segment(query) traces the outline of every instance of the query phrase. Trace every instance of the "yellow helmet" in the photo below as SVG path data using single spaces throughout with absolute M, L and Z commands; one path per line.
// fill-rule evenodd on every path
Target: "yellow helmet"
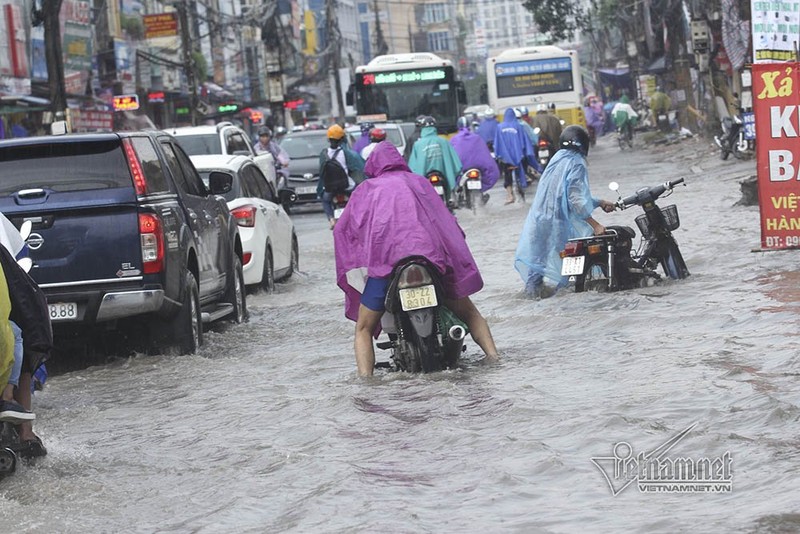
M 345 132 L 343 128 L 336 123 L 328 128 L 327 132 L 327 136 L 329 139 L 340 140 L 344 138 Z

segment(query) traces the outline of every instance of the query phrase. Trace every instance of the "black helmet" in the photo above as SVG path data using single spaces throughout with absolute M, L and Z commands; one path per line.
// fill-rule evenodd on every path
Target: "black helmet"
M 458 119 L 457 124 L 457 128 L 460 129 L 467 129 L 470 127 L 470 123 L 469 119 L 465 116 L 463 116 Z
M 430 116 L 424 116 L 422 120 L 422 126 L 436 126 L 436 120 L 434 117 Z
M 584 157 L 588 156 L 590 141 L 588 132 L 582 127 L 578 125 L 570 125 L 564 129 L 559 139 L 560 148 L 576 151 L 581 153 Z
M 258 136 L 266 135 L 270 137 L 272 137 L 272 132 L 269 127 L 265 126 L 263 126 L 258 129 Z
M 424 126 L 424 122 L 426 118 L 426 116 L 424 115 L 418 115 L 415 120 L 415 124 L 417 127 L 421 127 Z

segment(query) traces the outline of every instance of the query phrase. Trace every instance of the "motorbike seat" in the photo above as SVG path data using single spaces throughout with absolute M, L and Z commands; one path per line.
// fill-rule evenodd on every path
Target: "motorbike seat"
M 635 232 L 630 226 L 618 226 L 607 226 L 605 230 L 611 230 L 615 231 L 621 239 L 633 239 L 637 236 Z

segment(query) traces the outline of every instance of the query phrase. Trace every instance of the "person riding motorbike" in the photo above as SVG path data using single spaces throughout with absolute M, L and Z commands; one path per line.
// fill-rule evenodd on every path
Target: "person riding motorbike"
M 633 129 L 638 120 L 638 114 L 629 103 L 628 97 L 624 94 L 617 103 L 613 106 L 611 113 L 615 124 L 619 132 L 630 142 L 633 140 Z
M 525 284 L 525 290 L 528 295 L 537 297 L 548 296 L 567 283 L 567 279 L 561 276 L 561 252 L 569 238 L 605 234 L 605 228 L 590 215 L 597 206 L 609 213 L 616 208 L 613 202 L 598 199 L 591 196 L 586 161 L 590 143 L 588 132 L 580 126 L 572 125 L 564 129 L 560 138 L 560 147 L 546 168 L 541 178 L 518 244 L 515 257 L 515 267 Z
M 471 131 L 466 117 L 461 117 L 458 121 L 459 131 L 450 141 L 462 164 L 462 172 L 475 167 L 481 172 L 481 186 L 482 200 L 484 204 L 489 200 L 488 190 L 492 188 L 499 178 L 499 169 L 483 139 L 477 134 Z
M 414 145 L 408 165 L 412 171 L 422 176 L 426 176 L 430 172 L 434 170 L 443 173 L 445 180 L 445 198 L 448 202 L 456 186 L 456 179 L 462 168 L 462 164 L 456 152 L 448 142 L 437 134 L 436 121 L 432 116 L 426 116 L 423 121 L 423 126 L 419 140 Z
M 495 154 L 504 177 L 504 186 L 507 192 L 507 198 L 505 204 L 510 204 L 515 201 L 514 188 L 514 182 L 515 176 L 521 189 L 527 187 L 527 178 L 524 171 L 524 166 L 528 159 L 535 160 L 535 153 L 529 137 L 523 130 L 516 117 L 514 109 L 510 108 L 505 111 L 503 122 L 498 125 L 494 140 Z
M 331 229 L 333 229 L 336 223 L 332 201 L 334 195 L 341 192 L 351 192 L 363 179 L 364 160 L 356 153 L 347 146 L 344 129 L 337 124 L 328 127 L 327 134 L 330 147 L 322 150 L 319 157 L 319 166 L 320 170 L 317 188 L 317 196 L 320 198 Z M 335 160 L 343 169 L 347 176 L 348 185 L 340 191 L 330 191 L 325 182 L 326 178 L 324 171 L 326 164 L 330 160 Z
M 415 120 L 415 129 L 411 136 L 408 137 L 404 151 L 403 156 L 407 163 L 410 160 L 413 148 L 416 142 L 420 137 L 421 131 L 425 125 L 425 121 L 428 116 L 424 115 L 418 115 Z
M 376 126 L 371 122 L 365 122 L 360 124 L 361 135 L 353 144 L 352 148 L 355 152 L 360 154 L 365 147 L 369 145 L 370 141 L 370 131 Z
M 365 171 L 369 178 L 354 191 L 342 216 L 334 230 L 337 285 L 345 292 L 345 317 L 356 322 L 354 349 L 359 376 L 372 376 L 375 360 L 372 336 L 378 336 L 391 274 L 397 263 L 410 256 L 423 256 L 440 272 L 446 298 L 445 305 L 467 324 L 474 340 L 483 349 L 487 360 L 496 360 L 498 355 L 488 324 L 468 296 L 483 288 L 483 281 L 465 240 L 464 233 L 425 178 L 413 173 L 392 144 L 385 141 L 377 145 L 366 164 Z
M 386 140 L 386 133 L 384 129 L 378 128 L 373 128 L 369 133 L 370 144 L 369 144 L 362 149 L 360 153 L 361 157 L 366 161 L 371 153 L 374 149 L 376 145 L 382 141 Z
M 669 112 L 672 106 L 672 100 L 667 94 L 663 92 L 661 87 L 657 86 L 656 91 L 651 95 L 650 102 L 650 108 L 653 118 L 654 123 L 663 131 L 668 131 L 671 127 L 669 121 Z M 659 116 L 665 116 L 666 120 L 659 121 Z
M 487 108 L 484 112 L 483 120 L 479 126 L 477 132 L 479 136 L 483 139 L 490 151 L 494 151 L 494 139 L 498 124 L 495 111 L 493 108 Z
M 283 187 L 288 179 L 289 175 L 289 171 L 288 167 L 290 160 L 289 154 L 272 138 L 273 134 L 271 129 L 267 126 L 263 126 L 258 129 L 258 142 L 253 146 L 257 154 L 261 154 L 268 153 L 272 155 L 276 167 L 276 171 L 279 175 L 278 184 L 279 189 Z
M 557 143 L 560 138 L 562 131 L 562 125 L 560 120 L 554 115 L 549 113 L 546 104 L 538 104 L 536 113 L 531 120 L 531 125 L 535 128 L 539 128 L 539 137 L 545 139 L 551 146 L 555 148 Z

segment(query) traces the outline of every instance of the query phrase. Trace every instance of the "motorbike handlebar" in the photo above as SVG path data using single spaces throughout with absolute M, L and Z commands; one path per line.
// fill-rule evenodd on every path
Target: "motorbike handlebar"
M 642 204 L 645 201 L 657 199 L 667 191 L 671 191 L 676 186 L 685 182 L 685 178 L 681 177 L 681 178 L 671 181 L 666 182 L 660 185 L 649 188 L 645 188 L 641 189 L 635 194 L 621 199 L 616 202 L 616 207 L 621 210 L 623 210 L 634 205 Z

